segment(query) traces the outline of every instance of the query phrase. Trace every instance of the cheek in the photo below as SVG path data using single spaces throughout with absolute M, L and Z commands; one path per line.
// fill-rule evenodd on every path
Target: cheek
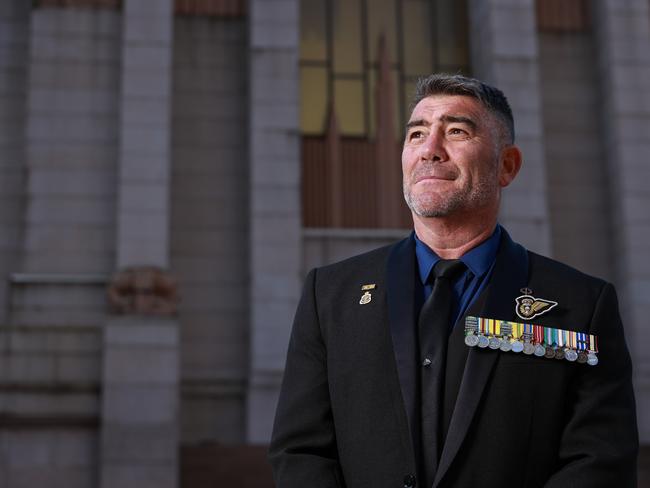
M 499 173 L 498 157 L 491 153 L 483 151 L 472 154 L 471 159 L 467 160 L 471 166 L 465 170 L 475 182 L 481 181 L 499 179 L 500 174 Z
M 402 152 L 401 162 L 402 170 L 403 174 L 407 174 L 410 173 L 413 166 L 413 156 L 411 151 L 405 148 Z

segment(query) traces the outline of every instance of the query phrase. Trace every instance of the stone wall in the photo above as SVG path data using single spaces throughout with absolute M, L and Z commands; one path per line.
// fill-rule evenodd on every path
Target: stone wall
M 172 111 L 171 268 L 178 278 L 182 297 L 180 308 L 182 392 L 181 414 L 183 443 L 191 445 L 202 442 L 241 443 L 245 440 L 245 388 L 248 369 L 249 268 L 248 263 L 248 128 L 246 53 L 246 28 L 244 20 L 226 20 L 189 17 L 175 19 L 173 99 Z
M 27 4 L 19 0 L 13 0 L 0 3 L 0 79 L 0 276 L 4 277 L 16 270 L 16 262 L 21 255 L 24 214 L 25 144 L 25 114 L 27 95 L 28 60 L 30 29 L 30 10 Z M 8 280 L 0 279 L 0 322 L 6 321 Z
M 272 422 L 284 365 L 290 329 L 300 291 L 300 277 L 302 246 L 301 235 L 300 184 L 298 51 L 299 47 L 299 0 L 250 0 L 249 26 L 249 146 L 250 178 L 249 182 L 250 222 L 249 260 L 250 270 L 250 356 L 247 419 L 247 440 L 252 443 L 266 443 L 270 438 Z
M 31 21 L 27 122 L 27 209 L 25 242 L 22 271 L 38 273 L 82 273 L 111 272 L 115 256 L 115 211 L 119 104 L 120 16 L 115 11 L 40 8 L 33 11 Z
M 170 259 L 171 131 L 171 104 L 174 1 L 142 2 L 138 0 L 123 0 L 121 7 L 119 122 L 117 197 L 114 273 L 110 288 L 111 311 L 104 321 L 102 350 L 101 442 L 98 485 L 102 488 L 174 488 L 178 486 L 179 358 L 178 324 L 175 317 L 177 293 L 174 277 L 169 274 Z
M 650 305 L 650 260 L 648 256 L 650 237 L 650 193 L 646 184 L 650 179 L 650 165 L 646 162 L 650 151 L 650 31 L 650 6 L 647 0 L 599 0 L 595 5 L 595 29 L 599 78 L 602 82 L 601 99 L 604 143 L 607 174 L 611 196 L 613 254 L 615 261 L 614 278 L 620 297 L 621 313 L 626 326 L 627 340 L 633 356 L 641 442 L 650 443 L 650 346 L 650 339 L 647 333 L 647 312 Z
M 11 97 L 11 102 L 2 101 L 3 123 L 12 125 L 3 129 L 2 160 L 3 212 L 2 293 L 2 320 L 0 334 L 0 485 L 10 487 L 63 483 L 71 487 L 88 488 L 97 485 L 99 400 L 101 369 L 101 327 L 105 312 L 104 289 L 114 259 L 116 154 L 119 39 L 119 16 L 113 11 L 82 11 L 41 8 L 30 11 L 25 2 L 3 2 L 2 39 L 12 46 L 2 60 L 10 76 L 2 77 L 3 95 Z
M 585 272 L 611 281 L 614 277 L 615 262 L 612 258 L 612 221 L 611 202 L 599 109 L 600 85 L 594 82 L 597 76 L 595 45 L 590 31 L 582 32 L 548 32 L 540 34 L 540 68 L 548 190 L 551 228 L 553 237 L 551 249 L 553 257 L 570 264 Z
M 472 74 L 502 89 L 510 102 L 515 121 L 516 143 L 521 147 L 523 154 L 523 166 L 515 182 L 503 191 L 500 219 L 513 238 L 535 251 L 545 254 L 550 254 L 552 239 L 549 218 L 544 151 L 545 144 L 542 123 L 541 95 L 539 77 L 539 49 L 535 18 L 535 0 L 508 1 L 500 0 L 470 0 L 468 4 L 470 16 L 470 37 Z

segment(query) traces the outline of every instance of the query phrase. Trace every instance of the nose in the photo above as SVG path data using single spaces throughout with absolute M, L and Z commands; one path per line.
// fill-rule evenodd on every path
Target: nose
M 425 141 L 421 144 L 420 149 L 421 153 L 420 155 L 421 159 L 432 161 L 445 161 L 448 157 L 444 144 L 444 138 L 438 131 L 431 131 L 428 135 Z

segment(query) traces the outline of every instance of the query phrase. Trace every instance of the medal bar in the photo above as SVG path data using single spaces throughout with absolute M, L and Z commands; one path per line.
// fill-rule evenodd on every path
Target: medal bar
M 550 359 L 564 360 L 595 366 L 598 362 L 598 341 L 595 335 L 524 323 L 511 322 L 472 316 L 467 316 L 465 323 L 465 344 L 470 347 L 488 348 L 507 352 L 522 353 Z

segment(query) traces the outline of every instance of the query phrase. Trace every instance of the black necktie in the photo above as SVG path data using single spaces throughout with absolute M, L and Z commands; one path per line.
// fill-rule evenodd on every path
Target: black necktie
M 453 282 L 466 267 L 460 260 L 440 260 L 434 267 L 429 280 L 435 279 L 432 292 L 422 308 L 419 318 L 419 343 L 421 371 L 421 433 L 423 466 L 425 478 L 423 486 L 430 488 L 433 483 L 441 450 L 441 436 L 440 427 L 442 414 L 446 356 L 448 338 L 452 319 L 451 315 L 454 303 Z

